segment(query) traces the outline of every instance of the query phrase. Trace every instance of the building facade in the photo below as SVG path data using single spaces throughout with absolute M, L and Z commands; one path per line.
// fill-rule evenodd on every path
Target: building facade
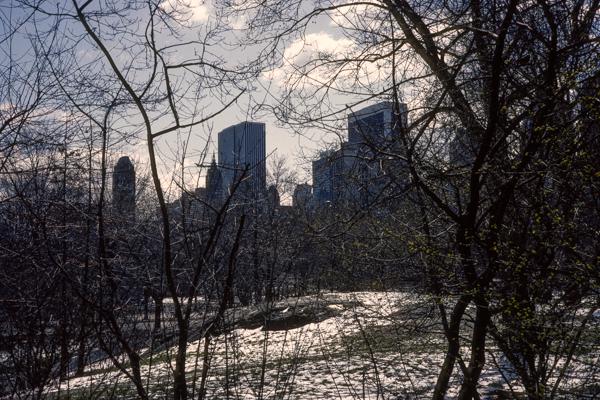
M 347 121 L 348 127 L 348 143 L 352 145 L 357 145 L 363 148 L 368 148 L 374 151 L 382 151 L 393 145 L 396 141 L 396 137 L 395 133 L 398 129 L 407 127 L 407 106 L 403 103 L 399 104 L 400 115 L 398 119 L 394 110 L 394 103 L 385 101 L 369 106 L 348 115 Z
M 364 206 L 378 199 L 390 180 L 390 176 L 394 176 L 396 181 L 406 181 L 407 172 L 401 159 L 402 149 L 399 135 L 402 129 L 407 128 L 407 107 L 404 103 L 399 104 L 400 113 L 398 117 L 392 102 L 381 102 L 352 113 L 348 117 L 348 141 L 342 143 L 339 149 L 321 153 L 313 163 L 313 195 L 314 205 L 318 207 L 328 203 Z
M 320 206 L 333 201 L 334 173 L 332 165 L 335 151 L 324 151 L 319 154 L 319 157 L 312 162 L 313 197 L 314 206 Z
M 229 190 L 238 177 L 247 169 L 247 176 L 241 188 L 257 196 L 266 192 L 266 139 L 265 124 L 257 122 L 243 122 L 224 129 L 218 135 L 218 158 L 224 190 Z

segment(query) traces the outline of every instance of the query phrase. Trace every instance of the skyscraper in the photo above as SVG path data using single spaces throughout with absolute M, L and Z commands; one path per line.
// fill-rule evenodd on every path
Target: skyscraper
M 365 146 L 379 150 L 390 145 L 394 139 L 394 131 L 399 128 L 407 126 L 407 106 L 403 103 L 399 104 L 400 115 L 399 119 L 395 117 L 393 102 L 381 102 L 376 104 L 369 106 L 348 115 L 348 143 L 352 145 Z
M 344 142 L 338 150 L 320 154 L 317 160 L 313 161 L 313 193 L 314 203 L 318 206 L 330 202 L 335 204 L 360 205 L 368 204 L 379 196 L 390 181 L 391 176 L 395 182 L 405 182 L 408 175 L 407 169 L 401 158 L 402 148 L 399 133 L 407 127 L 407 107 L 404 103 L 399 104 L 399 117 L 395 111 L 394 102 L 379 102 L 348 115 L 348 142 Z M 397 156 L 390 156 L 391 152 Z
M 113 169 L 112 198 L 113 209 L 118 215 L 130 217 L 135 217 L 135 193 L 136 189 L 135 174 L 135 169 L 129 157 L 127 156 L 122 156 L 117 162 Z
M 333 162 L 334 151 L 324 151 L 320 153 L 318 158 L 312 162 L 313 196 L 315 204 L 320 205 L 333 201 L 333 181 L 334 179 L 332 166 Z
M 340 202 L 351 202 L 355 200 L 357 193 L 357 176 L 359 164 L 356 150 L 356 146 L 351 145 L 347 143 L 342 143 L 341 148 L 336 150 L 331 150 L 320 154 L 318 159 L 314 160 L 312 164 L 313 176 L 313 197 L 315 205 L 319 206 L 328 203 L 336 204 Z
M 243 122 L 224 129 L 218 135 L 218 158 L 225 190 L 229 189 L 236 179 L 246 168 L 248 177 L 242 187 L 251 192 L 255 197 L 266 191 L 266 164 L 265 160 L 266 156 L 265 124 L 256 122 Z

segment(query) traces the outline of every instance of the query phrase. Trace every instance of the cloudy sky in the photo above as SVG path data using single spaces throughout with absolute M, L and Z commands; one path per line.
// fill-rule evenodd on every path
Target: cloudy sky
M 167 182 L 186 143 L 190 176 L 198 176 L 195 166 L 208 143 L 209 160 L 218 131 L 244 120 L 262 121 L 267 125 L 267 153 L 286 157 L 290 165 L 295 167 L 303 181 L 310 181 L 310 161 L 319 149 L 338 144 L 345 136 L 345 117 L 350 110 L 347 106 L 368 97 L 354 93 L 355 86 L 367 87 L 375 92 L 380 89 L 377 82 L 390 73 L 385 64 L 379 62 L 365 63 L 357 70 L 318 66 L 314 59 L 335 59 L 359 51 L 352 36 L 343 35 L 341 27 L 382 22 L 378 18 L 357 21 L 357 17 L 373 12 L 359 4 L 313 19 L 300 34 L 286 36 L 276 49 L 279 62 L 262 71 L 259 77 L 243 84 L 248 89 L 235 103 L 208 123 L 162 136 L 158 141 L 163 168 L 163 180 Z M 7 26 L 17 26 L 21 35 L 11 43 L 5 41 L 0 44 L 0 51 L 16 60 L 21 53 L 32 52 L 32 41 L 25 38 L 35 36 L 47 49 L 53 46 L 74 48 L 76 56 L 69 59 L 55 58 L 53 68 L 63 68 L 81 81 L 93 83 L 106 78 L 106 61 L 95 44 L 85 37 L 81 26 L 75 19 L 53 15 L 63 13 L 72 15 L 74 11 L 70 1 L 55 3 L 41 2 L 47 15 L 38 12 L 33 18 L 19 19 L 19 15 L 28 15 L 18 0 L 8 0 L 0 9 L 0 19 L 4 22 L 3 37 L 7 37 Z M 164 53 L 167 63 L 185 62 L 198 59 L 200 52 L 208 51 L 207 60 L 219 60 L 219 66 L 234 67 L 254 58 L 272 44 L 268 40 L 258 45 L 242 46 L 252 16 L 250 12 L 224 16 L 217 6 L 209 1 L 195 0 L 165 0 L 159 5 L 163 10 L 178 13 L 184 20 L 177 36 L 164 29 L 156 30 L 156 40 L 159 47 L 201 39 L 212 28 L 226 28 L 227 32 L 208 38 L 212 45 L 207 48 L 194 44 L 174 48 Z M 123 27 L 141 36 L 132 39 L 111 29 L 109 24 L 91 24 L 104 39 L 120 68 L 130 67 L 127 77 L 142 82 L 149 73 L 143 35 L 148 19 L 144 9 L 136 10 L 140 15 Z M 240 92 L 233 89 L 214 89 L 218 96 L 195 92 L 198 88 L 186 87 L 187 77 L 173 73 L 173 80 L 183 95 L 177 104 L 182 120 L 186 115 L 209 114 Z M 305 113 L 304 117 L 315 118 L 325 115 L 325 123 L 287 125 L 277 122 L 273 110 L 281 115 L 299 110 Z M 142 164 L 146 158 L 146 143 L 141 136 L 139 141 L 131 141 L 114 155 L 130 154 Z M 119 122 L 123 131 L 140 129 L 141 117 L 133 111 Z M 291 109 L 286 104 L 296 104 L 297 97 L 290 96 L 290 89 L 308 99 L 303 108 Z M 165 117 L 156 126 L 172 124 L 173 118 L 164 110 L 155 110 L 158 115 L 163 113 Z M 92 2 L 86 10 L 87 14 L 106 7 L 105 3 Z M 57 33 L 43 30 L 63 18 Z M 200 97 L 200 103 L 194 104 L 184 99 Z M 377 27 L 364 25 L 359 27 L 377 32 Z M 263 26 L 263 38 L 269 35 L 269 26 Z M 373 102 L 368 101 L 352 108 L 356 110 Z M 242 7 L 250 2 L 239 2 Z
M 341 57 L 354 51 L 354 41 L 343 35 L 340 27 L 354 23 L 354 18 L 365 11 L 365 6 L 355 6 L 313 19 L 302 36 L 289 36 L 279 50 L 281 63 L 263 72 L 258 79 L 252 82 L 253 90 L 243 96 L 231 107 L 202 127 L 193 128 L 190 137 L 190 149 L 198 151 L 203 149 L 207 140 L 215 142 L 218 132 L 228 126 L 248 119 L 267 123 L 267 153 L 286 157 L 289 163 L 296 168 L 301 180 L 310 182 L 310 161 L 317 151 L 340 142 L 345 136 L 345 105 L 353 103 L 358 98 L 341 94 L 343 90 L 330 90 L 327 94 L 328 104 L 322 104 L 320 112 L 326 114 L 333 110 L 342 111 L 328 120 L 328 124 L 321 129 L 316 125 L 305 130 L 279 123 L 273 115 L 273 108 L 281 112 L 277 105 L 292 81 L 296 90 L 308 93 L 318 85 L 330 85 L 334 71 L 328 68 L 316 68 L 311 61 L 324 56 Z M 239 47 L 238 42 L 246 33 L 248 18 L 246 14 L 218 18 L 216 7 L 207 1 L 191 0 L 181 3 L 174 3 L 166 0 L 161 4 L 167 11 L 176 8 L 188 18 L 190 26 L 200 27 L 226 21 L 233 31 L 225 35 L 224 45 L 213 49 L 217 55 L 233 63 L 254 57 L 262 46 Z M 372 76 L 375 72 L 382 73 L 380 64 L 373 63 L 365 65 L 362 77 Z M 355 71 L 335 71 L 339 85 L 343 86 L 345 76 Z M 164 140 L 170 142 L 172 147 L 172 137 Z M 166 151 L 165 162 L 169 158 Z M 331 89 L 338 87 L 336 82 Z

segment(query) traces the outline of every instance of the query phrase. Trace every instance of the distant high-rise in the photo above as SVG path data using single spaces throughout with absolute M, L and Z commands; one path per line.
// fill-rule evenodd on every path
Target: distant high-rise
M 322 152 L 317 159 L 312 162 L 313 194 L 313 198 L 316 205 L 321 205 L 333 201 L 334 195 L 334 171 L 332 165 L 335 152 L 333 151 L 329 151 L 325 152 Z
M 207 172 L 205 183 L 205 194 L 206 200 L 210 203 L 217 203 L 223 199 L 224 195 L 223 180 L 221 170 L 217 165 L 215 158 L 213 153 L 212 160 Z
M 317 207 L 328 202 L 361 205 L 367 204 L 377 198 L 391 181 L 390 177 L 395 177 L 395 182 L 405 182 L 408 174 L 404 163 L 398 155 L 403 153 L 399 133 L 407 127 L 407 107 L 404 103 L 399 104 L 399 117 L 393 102 L 381 102 L 352 113 L 348 115 L 348 142 L 342 143 L 340 149 L 321 154 L 313 163 L 313 201 Z
M 368 204 L 378 198 L 389 184 L 405 186 L 408 182 L 408 169 L 402 156 L 405 152 L 405 146 L 401 136 L 408 126 L 408 109 L 406 104 L 400 103 L 396 105 L 392 102 L 385 101 L 364 108 L 348 115 L 348 145 L 350 149 L 354 149 L 356 157 L 352 170 L 353 177 L 351 189 L 348 193 L 354 202 Z
M 218 149 L 219 167 L 221 171 L 224 189 L 228 190 L 245 168 L 248 170 L 247 175 L 248 177 L 242 187 L 243 188 L 250 191 L 255 197 L 266 191 L 266 164 L 265 160 L 266 156 L 265 124 L 256 122 L 242 122 L 222 130 L 218 135 Z
M 333 151 L 324 152 L 312 163 L 313 175 L 313 198 L 315 205 L 319 206 L 329 202 L 333 203 L 353 201 L 356 200 L 358 186 L 357 185 L 358 173 L 360 165 L 356 147 L 347 143 L 342 143 L 341 149 Z
M 136 184 L 135 169 L 129 157 L 123 155 L 118 161 L 113 170 L 112 195 L 113 196 L 112 201 L 114 212 L 122 216 L 126 216 L 135 217 L 135 200 Z
M 407 106 L 403 103 L 399 103 L 400 118 L 395 118 L 394 103 L 390 102 L 381 102 L 376 104 L 369 106 L 348 115 L 348 143 L 351 145 L 359 145 L 366 146 L 380 150 L 384 147 L 389 147 L 390 144 L 394 142 L 394 132 L 400 128 L 407 126 Z

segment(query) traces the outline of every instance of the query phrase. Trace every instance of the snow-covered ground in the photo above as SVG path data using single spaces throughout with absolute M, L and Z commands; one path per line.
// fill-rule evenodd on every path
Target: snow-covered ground
M 211 338 L 209 346 L 210 364 L 206 388 L 206 399 L 390 399 L 423 398 L 430 394 L 443 360 L 444 344 L 439 324 L 428 299 L 415 294 L 398 292 L 361 292 L 357 293 L 333 293 L 294 299 L 269 305 L 270 315 L 279 323 L 256 323 L 257 319 L 250 321 L 248 316 L 264 316 L 266 311 L 260 307 L 238 309 L 230 312 L 229 317 L 238 321 L 238 327 Z M 115 370 L 108 361 L 92 365 L 86 376 L 72 379 L 62 384 L 60 392 L 82 398 L 136 398 L 127 377 Z M 148 390 L 155 398 L 163 398 L 171 386 L 174 350 L 168 349 L 143 360 L 142 374 L 147 380 Z M 496 390 L 510 390 L 509 382 L 517 392 L 521 388 L 505 367 L 507 361 L 492 352 L 488 357 L 489 368 L 482 374 L 480 385 L 490 398 Z M 189 343 L 187 365 L 188 383 L 197 398 L 205 347 L 204 338 Z M 576 367 L 571 384 L 591 384 L 579 381 Z M 580 377 L 590 377 L 589 369 L 582 365 Z M 457 372 L 450 387 L 458 388 L 460 377 Z M 449 397 L 456 395 L 452 390 Z

